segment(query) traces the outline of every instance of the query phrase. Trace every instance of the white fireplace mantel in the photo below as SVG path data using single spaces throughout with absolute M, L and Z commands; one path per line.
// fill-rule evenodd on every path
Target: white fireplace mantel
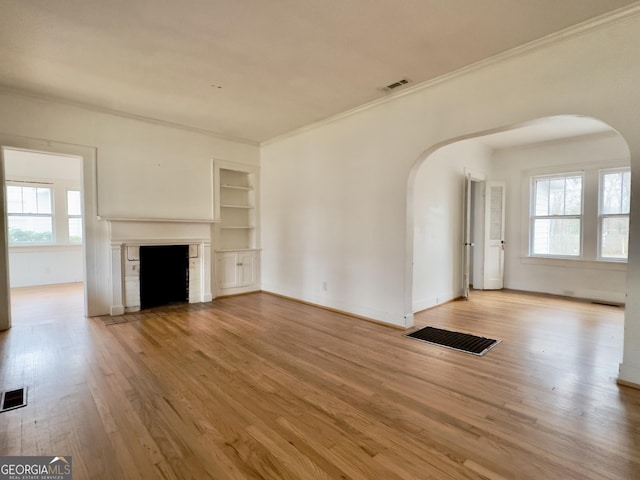
M 120 217 L 112 217 L 98 216 L 98 220 L 103 220 L 109 222 L 139 223 L 201 223 L 208 224 L 219 223 L 219 220 L 215 219 L 182 219 L 160 218 L 142 218 Z
M 189 271 L 189 303 L 207 302 L 212 300 L 211 279 L 211 222 L 202 221 L 146 219 L 142 220 L 126 219 L 109 219 L 110 230 L 112 297 L 110 312 L 112 316 L 140 310 L 139 285 L 139 258 L 137 254 L 141 246 L 164 245 L 190 245 Z

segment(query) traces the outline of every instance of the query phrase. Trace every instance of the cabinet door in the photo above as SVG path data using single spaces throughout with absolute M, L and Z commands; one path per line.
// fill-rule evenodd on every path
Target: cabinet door
M 240 277 L 239 276 L 240 269 L 238 257 L 238 253 L 234 252 L 221 254 L 218 258 L 218 267 L 219 283 L 221 288 L 230 288 L 239 286 Z
M 256 282 L 256 277 L 257 257 L 256 252 L 239 252 L 238 256 L 239 282 L 239 286 L 245 286 L 253 284 Z

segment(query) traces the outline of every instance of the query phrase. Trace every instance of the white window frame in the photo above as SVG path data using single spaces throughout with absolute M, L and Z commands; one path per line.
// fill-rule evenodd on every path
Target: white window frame
M 630 172 L 630 167 L 619 167 L 617 168 L 608 168 L 599 170 L 598 181 L 598 207 L 597 254 L 597 258 L 599 261 L 612 262 L 627 263 L 628 257 L 624 258 L 614 257 L 609 257 L 602 255 L 602 227 L 604 219 L 609 218 L 625 218 L 629 219 L 630 215 L 630 210 L 626 213 L 610 214 L 612 213 L 603 213 L 604 191 L 603 192 L 604 181 L 604 177 L 606 174 L 617 173 L 623 173 Z M 628 245 L 627 247 L 627 256 L 628 254 Z
M 51 224 L 51 240 L 43 242 L 11 242 L 10 237 L 8 238 L 9 246 L 33 246 L 52 245 L 56 243 L 55 207 L 55 191 L 52 185 L 51 185 L 34 182 L 6 181 L 6 186 L 25 188 L 37 188 L 49 190 L 49 194 L 51 201 L 51 213 L 19 213 L 9 212 L 7 207 L 7 229 L 9 228 L 10 218 L 13 217 L 25 217 L 50 218 Z
M 81 226 L 83 221 L 83 217 L 82 212 L 79 214 L 69 214 L 69 203 L 68 198 L 69 192 L 77 192 L 80 196 L 80 208 L 82 208 L 82 193 L 80 188 L 66 188 L 65 193 L 65 210 L 67 229 L 67 242 L 71 244 L 79 244 L 83 243 L 82 235 L 80 241 L 71 241 L 71 234 L 69 226 L 69 219 L 77 218 L 81 220 Z
M 583 171 L 573 171 L 569 172 L 536 175 L 530 176 L 529 222 L 529 256 L 535 258 L 570 259 L 583 259 L 584 225 L 585 176 Z M 581 193 L 580 214 L 562 215 L 536 215 L 536 198 L 537 194 L 536 183 L 539 180 L 565 179 L 571 177 L 581 177 Z M 535 222 L 539 219 L 578 219 L 580 223 L 579 251 L 577 255 L 573 255 L 546 253 L 545 254 L 535 253 Z

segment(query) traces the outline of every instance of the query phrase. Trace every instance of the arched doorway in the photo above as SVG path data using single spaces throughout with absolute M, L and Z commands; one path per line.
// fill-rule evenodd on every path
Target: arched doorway
M 602 172 L 629 168 L 630 158 L 628 144 L 612 127 L 594 118 L 572 115 L 559 115 L 452 139 L 433 146 L 420 156 L 411 173 L 408 189 L 408 223 L 410 280 L 411 312 L 416 312 L 461 297 L 463 287 L 463 188 L 465 175 L 471 175 L 477 180 L 475 225 L 476 247 L 484 248 L 481 231 L 486 230 L 479 199 L 483 196 L 482 184 L 483 180 L 500 180 L 506 184 L 506 247 L 504 253 L 505 287 L 515 289 L 624 303 L 626 288 L 626 265 L 621 259 L 604 258 L 602 254 L 602 235 L 598 198 Z M 580 245 L 578 255 L 531 255 L 530 232 L 530 186 L 532 177 L 578 172 L 584 181 Z M 482 271 L 482 255 L 475 254 L 471 265 L 477 265 L 471 272 L 472 279 Z

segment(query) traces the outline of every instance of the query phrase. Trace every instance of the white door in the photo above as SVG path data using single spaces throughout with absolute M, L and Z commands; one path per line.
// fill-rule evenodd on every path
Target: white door
M 484 245 L 485 249 L 484 262 L 483 289 L 503 289 L 504 264 L 504 254 L 505 244 L 504 240 L 505 224 L 505 182 L 496 182 L 486 181 L 485 200 L 485 237 Z
M 465 183 L 463 192 L 463 289 L 463 297 L 467 300 L 469 296 L 470 278 L 471 248 L 472 248 L 471 239 L 471 175 L 467 173 L 465 176 Z

